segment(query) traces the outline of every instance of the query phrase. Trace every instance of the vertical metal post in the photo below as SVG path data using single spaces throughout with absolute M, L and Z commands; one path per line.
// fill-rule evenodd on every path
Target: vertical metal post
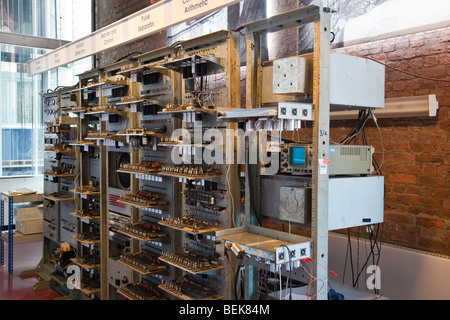
M 141 151 L 138 149 L 134 149 L 130 143 L 129 147 L 131 162 L 134 165 L 138 165 L 140 161 L 141 155 Z M 140 190 L 141 183 L 139 179 L 134 175 L 130 175 L 131 180 L 130 189 L 131 194 L 137 194 Z M 130 128 L 137 128 L 141 126 L 140 119 L 137 113 L 130 113 Z M 140 211 L 137 207 L 131 206 L 131 224 L 139 223 L 140 217 Z M 140 249 L 140 241 L 134 238 L 130 238 L 131 253 L 138 253 Z M 140 276 L 139 273 L 133 270 L 132 273 L 132 283 L 139 283 Z M 140 96 L 138 90 L 136 90 L 136 97 Z
M 99 146 L 100 160 L 101 163 L 100 168 L 100 188 L 101 192 L 100 199 L 100 257 L 101 265 L 100 276 L 101 300 L 106 300 L 108 293 L 108 277 L 107 270 L 109 250 L 108 241 L 108 230 L 107 225 L 108 221 L 107 212 L 107 165 L 107 157 L 106 146 Z
M 108 275 L 107 271 L 109 251 L 108 238 L 108 226 L 107 197 L 108 193 L 107 172 L 108 157 L 107 156 L 107 147 L 102 143 L 99 147 L 100 169 L 100 242 L 100 293 L 100 300 L 106 300 L 108 296 Z M 106 98 L 103 96 L 102 85 L 99 88 L 100 105 L 106 105 Z M 101 131 L 102 133 L 107 131 L 107 126 L 100 116 L 99 120 Z
M 314 264 L 316 276 L 319 280 L 314 283 L 312 295 L 316 300 L 327 300 L 328 286 L 327 282 L 328 274 L 328 201 L 329 173 L 328 162 L 329 156 L 330 84 L 330 37 L 331 15 L 330 10 L 321 7 L 319 20 L 315 21 L 314 48 L 314 75 L 313 82 L 314 86 L 313 101 L 315 108 L 315 120 L 313 138 L 314 160 L 312 198 L 312 222 L 313 254 Z
M 254 32 L 246 35 L 246 45 L 247 49 L 246 58 L 246 109 L 255 109 L 260 107 L 260 82 L 261 54 L 261 32 Z M 254 203 L 259 203 L 260 194 L 259 193 L 259 188 L 255 190 L 259 184 L 260 180 L 259 171 L 259 164 L 249 164 L 249 161 L 246 161 L 245 168 L 245 225 L 252 225 L 251 213 L 252 211 L 252 205 L 251 196 L 256 197 Z M 254 135 L 255 139 L 250 138 L 246 138 L 246 147 L 247 159 L 250 159 L 251 152 L 258 150 L 258 143 L 257 134 Z M 252 186 L 250 186 L 251 181 L 253 181 Z M 253 210 L 257 210 L 257 208 L 253 208 Z
M 8 272 L 9 274 L 13 274 L 13 245 L 14 241 L 13 236 L 13 197 L 8 197 L 8 210 L 9 214 L 8 231 L 8 254 L 9 258 L 8 263 Z
M 240 34 L 236 32 L 230 32 L 227 41 L 227 56 L 226 71 L 228 103 L 231 108 L 240 108 L 241 98 L 240 75 Z M 228 189 L 229 200 L 228 209 L 230 213 L 230 224 L 232 219 L 237 227 L 241 222 L 240 212 L 240 199 L 241 195 L 239 177 L 239 165 L 237 162 L 237 158 L 233 154 L 233 164 L 229 163 L 226 163 L 226 171 L 229 191 Z M 229 123 L 226 129 L 237 130 L 237 124 L 233 124 Z M 236 149 L 233 150 L 234 154 Z
M 1 196 L 1 205 L 0 224 L 0 232 L 4 231 L 3 230 L 4 222 L 4 203 L 3 196 Z M 0 266 L 3 266 L 4 264 L 4 242 L 1 238 L 1 235 L 0 237 L 0 256 L 1 254 L 0 261 Z

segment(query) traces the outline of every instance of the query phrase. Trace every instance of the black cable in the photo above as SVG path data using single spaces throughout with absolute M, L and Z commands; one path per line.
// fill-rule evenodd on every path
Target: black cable
M 134 52 L 130 53 L 118 59 L 116 62 L 119 62 L 127 58 L 132 55 L 138 55 L 143 53 L 140 52 Z
M 350 229 L 347 229 L 348 237 L 348 242 L 350 258 L 350 262 L 352 277 L 352 285 L 354 282 L 354 272 L 353 265 L 352 248 L 350 234 Z
M 260 227 L 261 226 L 263 225 L 260 216 L 260 212 L 256 212 L 256 203 L 253 190 L 254 190 L 252 183 L 253 178 L 248 180 L 249 185 L 249 189 L 250 205 L 251 209 L 250 211 L 255 217 Z M 246 153 L 247 163 L 249 163 L 249 151 L 247 147 Z M 248 168 L 248 172 L 245 173 L 249 176 L 250 176 L 250 165 L 248 165 L 247 168 Z
M 347 242 L 346 254 L 344 262 L 343 274 L 342 279 L 342 284 L 346 283 L 345 282 L 345 277 L 347 265 L 349 250 L 349 243 Z
M 363 111 L 359 111 L 357 121 L 354 123 L 352 128 L 345 138 L 339 143 L 343 144 L 347 144 L 346 142 L 351 136 L 355 134 L 356 130 L 359 128 L 359 124 L 361 119 L 361 112 Z
M 333 43 L 335 39 L 335 33 L 334 32 L 330 32 L 331 36 L 332 34 L 332 38 L 330 42 L 331 43 Z
M 241 291 L 240 289 L 241 295 L 241 300 L 244 300 L 244 292 L 243 288 L 245 288 L 245 283 L 244 278 L 242 272 L 242 267 L 241 270 L 241 289 L 240 287 Z
M 268 277 L 266 271 L 263 273 L 265 273 L 264 277 L 265 281 L 264 280 L 264 285 L 266 292 L 267 296 L 269 294 L 268 281 Z
M 375 254 L 374 248 L 376 247 L 379 249 L 376 238 L 378 237 L 378 232 L 379 228 L 378 226 L 376 235 L 373 234 L 373 229 L 369 232 L 370 248 L 370 252 L 366 259 L 365 263 L 364 264 L 361 268 L 357 276 L 356 280 L 353 281 L 353 287 L 355 287 L 358 280 L 365 268 L 369 261 L 371 257 L 374 258 Z
M 380 242 L 380 246 L 378 248 L 378 255 L 376 264 L 377 266 L 379 265 L 379 261 L 381 257 L 381 247 L 383 235 L 384 229 L 384 224 L 380 224 L 378 226 L 379 229 L 380 225 L 381 225 L 381 229 Z M 377 289 L 376 288 L 376 293 L 379 294 L 379 290 Z
M 359 136 L 364 129 L 364 128 L 367 122 L 370 117 L 370 113 L 367 112 L 367 110 L 360 110 L 358 114 L 358 118 L 354 125 L 352 129 L 344 140 L 342 140 L 341 144 L 345 144 L 348 145 L 352 143 L 356 143 L 356 138 L 357 140 L 358 134 Z

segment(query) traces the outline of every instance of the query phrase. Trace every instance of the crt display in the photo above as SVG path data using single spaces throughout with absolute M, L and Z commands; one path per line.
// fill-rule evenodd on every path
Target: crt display
M 305 165 L 306 163 L 306 148 L 304 147 L 295 147 L 291 148 L 291 163 L 297 165 Z

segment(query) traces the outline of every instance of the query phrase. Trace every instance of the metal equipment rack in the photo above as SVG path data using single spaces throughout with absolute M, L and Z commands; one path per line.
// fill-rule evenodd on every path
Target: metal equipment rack
M 260 74 L 261 68 L 261 35 L 303 25 L 314 22 L 313 81 L 313 103 L 315 107 L 313 137 L 314 154 L 313 158 L 314 164 L 312 176 L 312 256 L 317 278 L 322 279 L 327 278 L 328 250 L 328 170 L 324 173 L 319 171 L 319 159 L 329 159 L 330 100 L 330 55 L 331 9 L 319 6 L 311 5 L 276 16 L 258 21 L 242 26 L 245 30 L 247 47 L 247 78 L 246 82 L 247 88 L 247 109 L 256 109 L 261 108 L 261 78 Z M 251 208 L 249 179 L 246 179 L 246 223 L 251 224 Z M 328 292 L 327 282 L 323 281 L 325 286 L 320 289 L 314 286 L 312 294 L 319 300 L 326 300 Z M 246 177 L 258 175 L 257 170 L 246 165 Z
M 251 260 L 260 257 L 274 262 L 279 267 L 308 258 L 313 264 L 313 277 L 324 281 L 319 289 L 317 282 L 311 282 L 311 296 L 318 300 L 326 300 L 328 296 L 328 283 L 329 182 L 331 89 L 331 9 L 322 6 L 310 5 L 289 12 L 241 26 L 246 43 L 246 108 L 239 108 L 241 99 L 239 48 L 240 33 L 233 31 L 222 31 L 178 43 L 177 46 L 163 48 L 80 75 L 77 105 L 71 111 L 77 114 L 78 139 L 76 153 L 80 174 L 74 179 L 78 187 L 87 186 L 92 177 L 91 168 L 99 182 L 96 195 L 75 189 L 77 208 L 85 208 L 86 196 L 99 197 L 98 211 L 100 262 L 96 269 L 100 289 L 96 296 L 102 299 L 133 298 L 126 290 L 144 286 L 153 298 L 161 298 L 160 293 L 168 293 L 170 298 L 188 297 L 180 291 L 171 292 L 184 278 L 178 278 L 186 274 L 200 280 L 207 278 L 206 273 L 211 273 L 211 283 L 219 284 L 220 291 L 213 295 L 213 299 L 232 298 L 232 275 L 224 270 L 227 266 L 227 250 L 248 254 L 249 265 L 237 253 L 235 262 L 244 267 L 248 277 L 242 297 L 247 300 L 254 299 Z M 312 60 L 312 86 L 306 107 L 313 125 L 313 168 L 311 178 L 311 237 L 306 237 L 264 228 L 255 213 L 260 212 L 263 169 L 261 163 L 238 165 L 235 150 L 226 149 L 227 145 L 220 143 L 220 156 L 225 157 L 231 151 L 234 162 L 217 166 L 202 163 L 198 166 L 177 164 L 168 156 L 175 154 L 198 158 L 207 143 L 202 141 L 186 142 L 170 135 L 177 129 L 182 128 L 195 135 L 199 119 L 208 127 L 220 131 L 242 128 L 240 124 L 256 119 L 298 121 L 297 112 L 290 118 L 280 113 L 281 107 L 273 101 L 266 103 L 264 99 L 263 70 L 261 39 L 265 34 L 314 23 L 314 49 L 308 59 Z M 146 222 L 161 233 L 161 239 L 134 236 L 128 229 Z M 163 275 L 133 263 L 142 256 L 151 261 L 154 257 L 168 265 Z M 222 73 L 226 75 L 221 87 L 204 89 L 203 80 Z M 140 197 L 143 191 L 157 190 L 159 202 L 149 204 Z M 258 139 L 247 138 L 245 142 L 246 158 L 250 159 L 249 150 L 258 150 Z M 205 212 L 206 208 L 219 213 L 207 224 L 198 223 Z M 241 221 L 241 192 L 245 190 L 245 216 Z M 214 199 L 201 209 L 199 204 L 204 196 Z M 77 216 L 81 225 L 94 223 L 83 216 Z M 129 176 L 128 185 L 122 184 L 119 175 Z M 97 149 L 95 161 L 89 157 L 93 149 Z M 240 176 L 245 175 L 245 182 L 241 188 Z M 161 220 L 155 227 L 149 222 Z M 286 128 L 300 129 L 295 124 Z M 121 155 L 128 155 L 128 160 L 121 159 Z M 290 130 L 283 127 L 275 131 Z M 190 209 L 198 214 L 190 215 Z
M 5 265 L 5 250 L 4 243 L 7 242 L 8 246 L 8 274 L 13 274 L 13 255 L 14 233 L 14 209 L 13 207 L 15 203 L 19 203 L 34 202 L 42 201 L 42 194 L 32 193 L 34 194 L 24 194 L 12 195 L 2 191 L 1 198 L 0 228 L 3 228 L 5 220 L 5 202 L 8 207 L 8 231 L 6 236 L 3 235 L 3 230 L 1 230 L 0 243 L 0 266 Z

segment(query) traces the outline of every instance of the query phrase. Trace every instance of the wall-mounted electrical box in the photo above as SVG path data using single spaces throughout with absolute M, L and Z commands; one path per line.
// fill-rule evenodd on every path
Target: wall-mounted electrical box
M 332 52 L 330 60 L 330 101 L 332 110 L 342 110 L 356 108 L 370 108 L 379 109 L 385 107 L 385 67 L 381 64 L 365 58 Z M 262 103 L 267 104 L 279 102 L 310 102 L 313 85 L 313 57 L 309 54 L 302 56 L 297 56 L 276 60 L 263 66 L 262 81 Z
M 383 223 L 384 217 L 384 177 L 380 176 L 369 176 L 367 177 L 337 177 L 329 179 L 329 217 L 328 228 L 330 231 L 354 227 Z

